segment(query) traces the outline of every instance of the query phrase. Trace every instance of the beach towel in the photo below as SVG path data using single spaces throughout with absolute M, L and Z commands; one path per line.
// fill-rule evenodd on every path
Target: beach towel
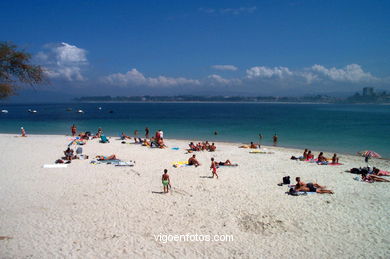
M 174 148 L 170 148 L 173 150 L 179 150 L 179 147 L 172 147 Z
M 335 166 L 340 165 L 344 165 L 341 163 L 330 163 L 327 165 Z
M 172 163 L 174 168 L 183 167 L 190 166 L 188 163 L 188 161 L 177 161 L 179 162 L 174 162 Z
M 236 167 L 239 165 L 237 164 L 233 164 L 229 165 L 216 165 L 219 167 Z
M 43 168 L 67 168 L 67 164 L 45 164 L 44 163 Z
M 116 164 L 115 165 L 115 166 L 126 167 L 126 166 L 131 167 L 135 166 L 135 162 L 131 161 L 127 162 L 121 161 Z
M 254 154 L 274 154 L 274 152 L 267 151 L 257 150 L 251 150 L 253 151 L 249 151 L 249 153 Z

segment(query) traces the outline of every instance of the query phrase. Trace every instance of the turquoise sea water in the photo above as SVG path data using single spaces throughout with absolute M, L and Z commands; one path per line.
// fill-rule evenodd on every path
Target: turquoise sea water
M 7 109 L 9 114 L 0 114 L 0 133 L 20 133 L 20 126 L 24 127 L 28 134 L 70 134 L 70 127 L 73 123 L 77 125 L 78 130 L 96 132 L 98 127 L 102 127 L 105 135 L 118 135 L 123 131 L 131 136 L 136 128 L 144 136 L 144 127 L 149 127 L 152 133 L 159 129 L 164 130 L 164 137 L 169 138 L 217 141 L 230 141 L 247 143 L 251 141 L 259 142 L 259 132 L 264 136 L 262 143 L 271 145 L 273 133 L 278 133 L 280 146 L 304 148 L 334 152 L 353 153 L 362 150 L 370 149 L 380 153 L 383 157 L 390 158 L 390 106 L 382 105 L 285 104 L 233 103 L 83 103 L 70 103 L 66 104 L 1 104 L 0 109 Z M 27 109 L 36 109 L 37 113 L 28 113 Z M 84 113 L 76 113 L 77 109 L 82 109 Z M 217 136 L 213 135 L 214 131 L 218 132 Z M 70 107 L 73 111 L 66 111 Z

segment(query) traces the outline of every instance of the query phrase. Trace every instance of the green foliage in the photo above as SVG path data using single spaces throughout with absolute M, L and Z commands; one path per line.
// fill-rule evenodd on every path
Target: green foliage
M 36 85 L 45 81 L 43 70 L 40 66 L 30 64 L 31 56 L 30 54 L 22 50 L 18 50 L 16 45 L 6 42 L 0 42 L 0 99 L 5 98 L 11 95 L 15 94 L 18 87 L 17 82 L 24 84 L 28 84 L 32 86 Z

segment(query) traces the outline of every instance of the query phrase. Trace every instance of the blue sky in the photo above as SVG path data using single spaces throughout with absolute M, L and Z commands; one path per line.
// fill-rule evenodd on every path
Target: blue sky
M 11 41 L 26 49 L 34 55 L 34 61 L 45 68 L 51 84 L 43 89 L 57 92 L 98 95 L 103 94 L 140 95 L 144 94 L 165 95 L 169 94 L 284 95 L 357 91 L 366 85 L 390 91 L 390 1 L 303 1 L 299 0 L 285 1 L 78 1 L 37 1 L 4 1 L 0 2 L 2 33 L 2 40 Z

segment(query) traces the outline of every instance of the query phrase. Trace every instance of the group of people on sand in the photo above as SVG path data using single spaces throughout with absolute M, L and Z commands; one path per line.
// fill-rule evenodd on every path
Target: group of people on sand
M 155 148 L 166 148 L 166 146 L 164 142 L 164 134 L 162 130 L 161 129 L 157 131 L 156 130 L 155 136 L 150 137 L 149 134 L 149 127 L 145 128 L 145 138 L 143 139 L 140 137 L 138 137 L 138 130 L 134 130 L 134 143 L 143 145 L 143 146 Z M 122 132 L 121 136 L 121 140 L 131 139 L 131 137 Z
M 189 143 L 189 149 L 187 151 L 190 153 L 196 151 L 205 151 L 214 152 L 216 149 L 215 143 L 210 144 L 208 141 L 204 141 L 206 142 L 198 142 L 196 145 L 192 142 Z
M 330 160 L 331 162 L 331 164 L 338 164 L 339 162 L 339 158 L 335 152 L 332 157 L 333 158 L 326 158 L 323 153 L 324 152 L 320 152 L 315 161 L 314 159 L 314 155 L 313 155 L 311 150 L 305 149 L 302 156 L 298 158 L 301 160 L 306 161 L 313 161 L 313 160 L 319 164 L 328 164 Z

